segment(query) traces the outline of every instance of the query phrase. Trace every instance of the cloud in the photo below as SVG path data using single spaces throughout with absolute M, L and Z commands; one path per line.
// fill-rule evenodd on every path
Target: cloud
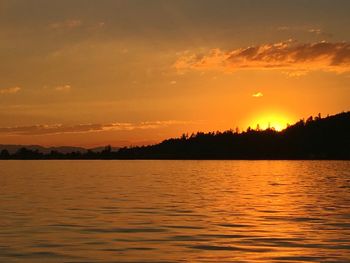
M 6 88 L 0 89 L 0 94 L 13 94 L 17 93 L 22 89 L 19 87 L 8 87 L 10 88 Z
M 203 55 L 191 53 L 186 53 L 179 57 L 173 66 L 180 71 L 187 70 L 209 70 L 232 71 L 246 69 L 276 69 L 304 71 L 311 71 L 316 70 L 340 72 L 350 71 L 350 43 L 346 42 L 341 42 L 333 43 L 324 41 L 313 43 L 300 43 L 290 40 L 284 42 L 239 48 L 226 51 L 219 49 L 212 49 L 207 54 Z
M 13 135 L 45 135 L 56 134 L 79 133 L 101 132 L 104 131 L 129 131 L 137 129 L 154 129 L 168 127 L 172 125 L 178 125 L 191 123 L 187 121 L 183 121 L 169 120 L 167 121 L 150 121 L 135 123 L 127 123 L 129 122 L 122 123 L 118 122 L 114 123 L 102 124 L 80 124 L 74 125 L 52 124 L 48 124 L 27 126 L 5 127 L 0 127 L 0 134 Z
M 67 92 L 71 90 L 71 86 L 69 85 L 63 85 L 61 86 L 57 86 L 54 88 L 56 91 L 63 92 Z
M 291 27 L 287 26 L 281 26 L 276 29 L 279 31 L 286 31 L 291 30 Z
M 321 29 L 319 28 L 315 28 L 307 26 L 279 26 L 281 27 L 277 27 L 277 31 L 281 31 L 293 33 L 299 33 L 297 34 L 303 33 L 307 33 L 315 35 L 320 37 L 331 38 L 332 36 L 332 34 L 325 32 Z
M 313 33 L 317 35 L 321 35 L 322 34 L 322 30 L 317 28 L 315 29 L 316 28 L 312 28 L 308 30 L 309 33 Z
M 251 95 L 253 96 L 251 97 L 260 98 L 258 97 L 263 97 L 263 93 L 259 92 L 256 93 Z
M 80 27 L 82 25 L 82 21 L 78 19 L 67 19 L 67 20 L 60 22 L 56 22 L 49 25 L 50 28 L 53 29 L 57 30 L 60 29 L 71 29 Z
M 105 22 L 98 22 L 97 25 L 98 27 L 102 27 L 105 26 Z
M 292 71 L 287 71 L 281 72 L 284 74 L 289 78 L 298 78 L 304 76 L 308 74 L 308 71 L 306 70 L 296 70 Z

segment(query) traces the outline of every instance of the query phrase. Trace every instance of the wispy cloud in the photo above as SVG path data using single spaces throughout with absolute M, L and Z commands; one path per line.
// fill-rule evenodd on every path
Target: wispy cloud
M 71 85 L 65 84 L 67 85 L 62 85 L 54 87 L 55 90 L 60 92 L 64 92 L 64 91 L 66 92 L 71 90 Z
M 259 98 L 259 97 L 263 97 L 263 93 L 259 92 L 252 94 L 252 97 Z
M 232 71 L 246 69 L 279 69 L 288 70 L 309 71 L 316 70 L 342 72 L 350 71 L 350 43 L 346 42 L 341 42 L 333 43 L 324 41 L 313 43 L 300 43 L 290 40 L 284 42 L 239 48 L 226 51 L 219 49 L 213 49 L 204 55 L 192 53 L 186 53 L 178 58 L 174 66 L 179 70 L 211 70 Z
M 284 74 L 289 78 L 299 78 L 308 74 L 308 71 L 306 70 L 294 70 L 292 71 L 287 71 L 281 72 Z
M 332 36 L 332 34 L 326 32 L 320 28 L 316 27 L 304 26 L 279 26 L 281 27 L 277 27 L 277 31 L 283 31 L 293 33 L 298 33 L 298 34 L 302 33 L 306 33 L 313 34 L 320 37 L 331 38 Z
M 185 121 L 169 120 L 167 121 L 149 121 L 136 123 L 120 122 L 104 124 L 80 124 L 74 125 L 52 124 L 47 124 L 27 126 L 5 127 L 0 127 L 0 134 L 13 135 L 46 135 L 55 134 L 78 133 L 88 133 L 92 132 L 113 131 L 129 131 L 137 129 L 154 129 L 168 127 L 174 125 L 183 125 L 191 122 Z
M 103 21 L 96 22 L 90 23 L 86 22 L 79 19 L 65 19 L 67 20 L 57 21 L 49 24 L 47 28 L 51 30 L 60 31 L 65 31 L 77 29 L 90 30 L 98 30 L 104 28 L 107 24 Z
M 321 35 L 323 33 L 321 29 L 317 28 L 312 28 L 308 30 L 309 33 L 313 33 L 317 35 Z
M 68 20 L 57 22 L 52 23 L 48 26 L 52 29 L 70 29 L 77 28 L 81 26 L 82 26 L 82 21 L 78 19 L 66 19 Z
M 291 27 L 287 26 L 279 26 L 278 28 L 277 26 L 277 31 L 287 31 L 291 29 Z
M 0 89 L 0 94 L 12 94 L 17 93 L 22 89 L 19 87 L 11 87 L 7 88 L 4 88 Z

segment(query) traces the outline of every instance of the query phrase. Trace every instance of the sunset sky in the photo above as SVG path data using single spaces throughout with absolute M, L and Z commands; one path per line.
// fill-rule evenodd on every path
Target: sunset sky
M 0 144 L 15 144 L 66 145 L 92 147 L 109 144 L 116 146 L 154 143 L 170 137 L 177 137 L 186 132 L 225 130 L 238 127 L 245 130 L 248 126 L 266 128 L 268 124 L 278 129 L 306 117 L 320 113 L 324 116 L 350 110 L 350 0 L 261 1 L 205 0 L 131 0 L 127 1 L 97 0 L 0 0 Z

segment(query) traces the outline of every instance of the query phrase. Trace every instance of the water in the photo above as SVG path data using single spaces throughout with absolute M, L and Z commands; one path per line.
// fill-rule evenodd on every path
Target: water
M 195 262 L 350 262 L 350 162 L 329 161 L 0 161 L 0 262 Z

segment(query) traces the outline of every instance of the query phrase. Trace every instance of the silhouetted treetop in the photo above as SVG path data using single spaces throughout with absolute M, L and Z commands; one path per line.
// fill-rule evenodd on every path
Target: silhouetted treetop
M 249 127 L 246 131 L 239 133 L 238 129 L 219 132 L 197 132 L 190 135 L 184 133 L 181 137 L 167 139 L 158 144 L 146 146 L 128 147 L 121 148 L 117 151 L 113 151 L 111 146 L 107 146 L 100 152 L 96 152 L 89 150 L 83 153 L 79 152 L 63 153 L 56 151 L 52 151 L 46 155 L 36 150 L 29 150 L 25 148 L 21 148 L 15 153 L 11 155 L 7 150 L 0 151 L 0 159 L 343 159 L 350 160 L 350 112 L 344 112 L 339 114 L 322 118 L 320 114 L 315 118 L 311 116 L 305 120 L 301 120 L 279 132 L 271 128 L 265 130 L 261 130 L 258 125 L 256 130 Z

